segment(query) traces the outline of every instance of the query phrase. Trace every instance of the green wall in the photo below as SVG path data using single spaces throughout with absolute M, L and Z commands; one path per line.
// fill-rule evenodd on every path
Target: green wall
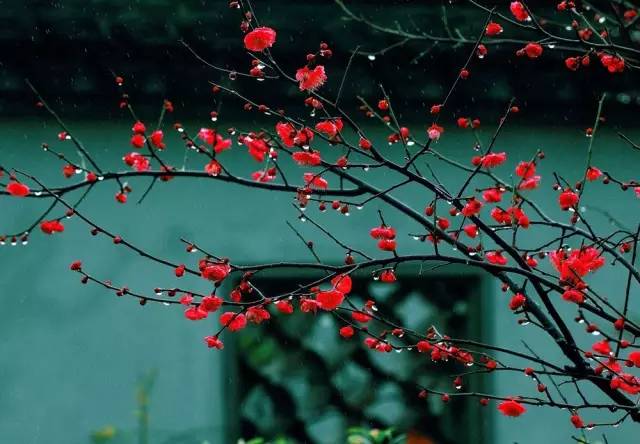
M 185 322 L 179 309 L 150 304 L 141 308 L 132 299 L 120 299 L 95 285 L 82 286 L 67 265 L 81 258 L 87 271 L 115 283 L 151 293 L 155 286 L 176 286 L 172 271 L 145 261 L 104 238 L 91 236 L 80 220 L 72 220 L 63 235 L 48 237 L 34 232 L 28 246 L 0 247 L 3 308 L 0 312 L 0 411 L 0 436 L 3 442 L 86 444 L 90 431 L 108 424 L 135 430 L 134 393 L 137 378 L 148 369 L 158 369 L 158 379 L 152 395 L 151 426 L 156 443 L 187 430 L 196 430 L 213 443 L 226 442 L 225 434 L 235 426 L 226 421 L 231 387 L 239 382 L 224 364 L 233 354 L 208 351 L 200 339 L 215 327 L 210 324 Z M 85 214 L 140 246 L 179 263 L 195 259 L 187 256 L 178 238 L 197 240 L 211 251 L 243 263 L 310 259 L 283 221 L 297 222 L 290 196 L 252 190 L 225 183 L 204 180 L 161 182 L 141 206 L 134 203 L 149 179 L 132 181 L 135 190 L 126 206 L 114 202 L 115 183 L 101 184 L 83 206 Z M 529 159 L 536 148 L 544 148 L 548 158 L 542 163 L 543 187 L 533 193 L 544 202 L 543 207 L 564 220 L 567 216 L 556 209 L 556 195 L 550 189 L 550 172 L 556 168 L 573 181 L 581 177 L 587 141 L 581 128 L 543 127 L 525 128 L 508 126 L 495 149 L 508 151 L 511 161 Z M 73 155 L 73 147 L 56 142 L 57 127 L 37 121 L 1 122 L 0 163 L 6 167 L 18 167 L 37 174 L 50 185 L 64 183 L 58 163 L 38 147 L 45 140 Z M 490 410 L 496 443 L 566 443 L 573 431 L 567 415 L 531 408 L 525 421 L 500 418 Z M 518 327 L 499 288 L 489 280 L 485 293 L 479 287 L 477 296 L 486 298 L 485 332 L 500 345 L 521 348 L 521 338 L 540 353 L 555 357 L 553 344 L 529 327 Z M 76 134 L 106 167 L 121 169 L 120 157 L 128 150 L 129 122 L 80 121 L 71 124 Z M 377 221 L 374 204 L 345 218 L 331 211 L 321 215 L 309 208 L 310 214 L 356 246 L 373 251 L 367 232 Z M 639 156 L 627 147 L 606 127 L 595 143 L 594 164 L 628 178 L 636 175 Z M 631 227 L 638 222 L 640 200 L 598 184 L 590 186 L 596 206 L 605 206 Z M 0 199 L 0 232 L 17 230 L 30 223 L 44 203 L 31 200 Z M 465 161 L 473 154 L 471 134 L 448 129 L 437 149 Z M 235 173 L 247 175 L 257 166 L 240 146 L 220 156 Z M 603 269 L 589 281 L 615 300 L 620 297 L 621 277 Z M 530 385 L 521 375 L 511 375 L 492 381 L 497 392 L 506 395 L 520 393 Z M 300 229 L 316 242 L 319 256 L 338 262 L 343 256 L 307 224 Z M 422 190 L 410 187 L 394 194 L 421 209 L 432 198 Z M 416 231 L 417 225 L 384 207 L 386 220 L 402 233 Z M 171 136 L 166 154 L 170 164 L 181 165 L 184 152 L 176 136 Z M 446 166 L 431 164 L 444 184 L 460 183 L 464 178 Z M 428 246 L 400 236 L 401 252 L 424 251 Z M 610 442 L 623 442 L 632 425 L 606 432 Z M 586 213 L 594 226 L 608 231 L 607 219 L 591 210 Z M 373 170 L 363 174 L 389 184 L 393 177 Z M 192 154 L 188 166 L 199 169 L 205 163 Z M 196 278 L 189 285 L 206 291 L 207 284 Z M 577 332 L 581 344 L 591 344 L 593 337 Z M 204 122 L 186 125 L 194 134 Z M 322 148 L 328 158 L 337 148 Z M 585 420 L 598 420 L 595 412 L 585 416 Z M 483 131 L 484 140 L 490 137 L 492 128 Z M 570 306 L 561 306 L 571 320 Z M 498 171 L 507 177 L 510 170 L 505 167 Z M 531 243 L 543 239 L 535 234 Z

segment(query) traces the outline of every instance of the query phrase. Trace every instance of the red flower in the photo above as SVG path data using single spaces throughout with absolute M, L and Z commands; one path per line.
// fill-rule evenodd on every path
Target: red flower
M 321 308 L 324 310 L 329 311 L 336 309 L 343 302 L 344 298 L 344 293 L 338 290 L 335 289 L 327 291 L 321 291 L 316 294 L 316 300 Z
M 579 68 L 580 64 L 580 59 L 577 57 L 570 57 L 566 59 L 565 60 L 565 65 L 568 69 L 572 71 L 576 71 Z
M 29 195 L 30 191 L 29 187 L 22 183 L 14 181 L 10 181 L 6 186 L 6 190 L 10 195 L 18 197 L 24 197 Z
M 495 252 L 489 252 L 485 255 L 488 262 L 498 265 L 506 265 L 507 263 L 507 259 L 503 256 L 501 252 L 497 251 L 493 251 Z
M 127 196 L 126 194 L 122 192 L 118 192 L 115 196 L 116 201 L 123 204 L 127 202 Z
M 359 143 L 359 147 L 364 150 L 370 150 L 372 146 L 372 144 L 368 139 L 364 138 L 360 138 Z
M 146 131 L 146 127 L 143 122 L 139 121 L 138 121 L 133 125 L 132 129 L 132 133 L 133 132 L 136 134 L 144 134 Z
M 217 176 L 221 173 L 222 169 L 221 165 L 219 162 L 214 159 L 212 159 L 209 163 L 205 165 L 204 169 L 209 175 L 213 176 Z
M 213 129 L 205 128 L 201 128 L 198 133 L 198 137 L 204 142 L 209 145 L 212 145 L 212 147 L 217 154 L 231 147 L 232 142 L 231 139 L 225 139 L 218 133 Z
M 351 314 L 353 320 L 357 322 L 363 323 L 367 323 L 371 320 L 371 316 L 369 314 L 359 311 L 353 311 Z
M 204 338 L 205 342 L 209 348 L 215 348 L 219 350 L 223 350 L 224 346 L 223 342 L 216 336 L 207 336 Z
M 587 169 L 586 176 L 587 180 L 591 181 L 595 181 L 596 180 L 602 176 L 602 171 L 596 167 L 591 166 Z
M 252 177 L 254 181 L 259 182 L 266 183 L 272 181 L 276 176 L 276 171 L 277 171 L 275 167 L 266 170 L 262 170 L 252 173 Z
M 464 232 L 471 238 L 475 238 L 476 237 L 478 233 L 478 229 L 476 225 L 474 224 L 470 224 L 464 227 L 463 228 Z
M 370 230 L 370 234 L 372 238 L 377 239 L 394 239 L 396 235 L 395 229 L 391 227 L 381 226 L 382 227 L 377 227 Z
M 492 37 L 490 36 L 495 36 L 503 32 L 503 27 L 499 24 L 494 22 L 490 22 L 487 26 L 485 32 L 486 35 Z
M 226 278 L 230 272 L 231 268 L 228 264 L 224 263 L 213 263 L 205 261 L 201 261 L 199 267 L 200 267 L 201 275 L 204 279 L 210 280 L 215 282 L 219 282 Z
M 640 381 L 635 376 L 628 374 L 621 374 L 621 375 L 613 377 L 610 383 L 611 388 L 615 389 L 619 389 L 631 395 L 635 395 L 640 393 Z
M 126 164 L 134 168 L 136 171 L 141 172 L 149 170 L 150 166 L 150 162 L 148 158 L 144 156 L 137 152 L 131 152 L 124 156 L 123 159 Z
M 508 400 L 502 402 L 498 405 L 498 409 L 503 415 L 513 417 L 517 417 L 521 415 L 527 411 L 524 406 L 518 402 L 514 400 Z
M 352 281 L 350 276 L 345 274 L 336 276 L 330 280 L 335 289 L 345 294 L 351 293 L 352 285 Z
M 41 222 L 40 227 L 42 231 L 46 234 L 52 234 L 58 232 L 63 232 L 65 228 L 64 227 L 62 223 L 61 223 L 57 220 L 51 220 L 49 221 L 45 221 Z
M 163 141 L 164 136 L 162 130 L 156 130 L 151 134 L 150 139 L 152 145 L 161 150 L 165 148 L 166 146 L 164 142 Z
M 247 324 L 247 320 L 244 314 L 240 313 L 230 312 L 226 312 L 220 315 L 219 320 L 220 324 L 228 328 L 232 332 L 245 328 Z
M 263 51 L 264 49 L 272 47 L 276 40 L 276 32 L 272 28 L 266 27 L 259 27 L 246 34 L 244 38 L 244 44 L 246 49 L 256 52 Z
M 462 129 L 468 128 L 469 124 L 469 118 L 465 117 L 461 117 L 457 119 L 457 126 L 460 128 L 464 128 Z
M 319 151 L 299 151 L 292 154 L 292 158 L 298 165 L 305 166 L 317 166 L 321 164 L 322 160 Z
M 427 132 L 429 139 L 434 140 L 438 140 L 443 132 L 444 132 L 444 128 L 441 126 L 434 123 L 428 128 L 427 127 Z M 407 136 L 403 138 L 405 139 L 408 137 L 408 133 Z
M 536 171 L 536 167 L 535 163 L 531 162 L 527 162 L 521 161 L 516 167 L 515 171 L 516 175 L 524 179 L 528 179 L 534 176 Z
M 560 275 L 560 279 L 572 283 L 577 283 L 582 282 L 580 278 L 591 272 L 595 271 L 604 265 L 605 261 L 596 248 L 592 247 L 584 247 L 579 250 L 574 250 L 567 256 L 564 250 L 553 251 L 549 256 L 550 260 Z
M 203 310 L 207 312 L 215 312 L 221 307 L 223 303 L 223 299 L 219 297 L 215 296 L 207 296 L 202 298 L 201 303 L 200 301 L 199 309 Z
M 323 178 L 316 175 L 317 174 L 306 172 L 308 173 L 304 173 L 303 178 L 305 183 L 319 189 L 326 189 L 328 186 L 328 182 Z
M 292 314 L 294 310 L 293 306 L 289 301 L 285 300 L 281 300 L 275 303 L 276 308 L 280 313 L 287 314 Z
M 445 230 L 449 228 L 450 224 L 449 220 L 443 217 L 439 217 L 437 220 L 437 224 L 438 226 L 441 230 Z
M 526 21 L 529 17 L 529 15 L 523 4 L 519 1 L 513 1 L 510 5 L 510 10 L 514 17 L 519 21 Z
M 627 360 L 631 362 L 636 367 L 640 367 L 640 351 L 636 351 L 632 352 L 628 355 Z
M 266 320 L 270 319 L 270 313 L 262 307 L 252 307 L 247 310 L 246 316 L 247 320 L 255 324 L 259 324 Z
M 498 188 L 491 188 L 486 190 L 482 193 L 482 197 L 485 202 L 492 203 L 500 202 L 501 200 L 502 195 L 503 191 Z
M 72 177 L 75 173 L 76 168 L 73 165 L 69 164 L 68 164 L 63 167 L 63 173 L 64 177 L 68 178 Z
M 470 217 L 478 214 L 479 213 L 482 206 L 482 203 L 474 198 L 473 198 L 468 201 L 462 209 L 461 212 L 465 217 Z
M 304 298 L 303 297 L 300 301 L 300 308 L 302 312 L 307 313 L 312 312 L 310 313 L 315 313 L 320 306 L 320 303 L 314 299 Z
M 268 153 L 270 148 L 268 144 L 264 140 L 260 138 L 255 138 L 248 136 L 243 139 L 244 146 L 247 146 L 250 155 L 258 162 L 263 162 L 267 153 Z
M 493 168 L 498 166 L 505 162 L 507 158 L 505 151 L 500 153 L 490 153 L 482 157 L 480 160 L 481 165 L 485 168 Z
M 304 128 L 298 131 L 295 128 L 290 122 L 280 122 L 276 124 L 276 130 L 284 145 L 288 147 L 297 146 L 308 146 L 313 139 L 314 133 L 308 128 Z
M 131 145 L 135 148 L 141 148 L 144 146 L 145 142 L 145 138 L 142 134 L 136 133 L 131 137 L 130 141 Z
M 297 70 L 295 78 L 299 83 L 299 89 L 302 91 L 306 90 L 313 91 L 320 87 L 324 84 L 327 79 L 325 72 L 324 66 L 318 64 L 312 71 L 306 66 Z
M 573 424 L 575 428 L 580 429 L 580 428 L 584 428 L 584 423 L 580 416 L 576 414 L 575 414 L 570 417 L 571 424 L 572 423 Z
M 350 339 L 355 333 L 355 329 L 351 326 L 345 326 L 339 329 L 339 335 L 346 339 Z
M 385 270 L 379 275 L 379 280 L 384 283 L 392 283 L 396 281 L 397 279 L 395 274 L 393 270 Z
M 185 311 L 185 316 L 187 319 L 195 321 L 204 319 L 208 316 L 207 312 L 196 307 L 191 307 L 186 310 Z
M 558 200 L 560 206 L 562 210 L 567 210 L 573 207 L 577 204 L 579 200 L 579 196 L 574 192 L 569 189 L 567 189 L 561 193 Z
M 580 291 L 575 289 L 569 289 L 562 293 L 562 298 L 567 301 L 573 302 L 577 304 L 581 304 L 584 303 L 585 298 L 584 294 Z
M 607 356 L 611 354 L 611 349 L 608 341 L 607 339 L 597 342 L 592 345 L 592 350 L 601 355 L 607 355 Z
M 537 43 L 530 42 L 525 46 L 524 51 L 529 58 L 533 59 L 537 58 L 542 54 L 543 50 L 543 49 L 541 45 Z
M 619 57 L 607 54 L 600 55 L 601 64 L 611 73 L 618 73 L 624 71 L 625 64 L 624 59 Z
M 533 176 L 533 177 L 523 180 L 520 184 L 518 188 L 522 190 L 529 190 L 537 188 L 539 184 L 541 177 L 542 176 Z
M 82 269 L 82 265 L 81 261 L 74 261 L 70 266 L 70 270 L 75 271 L 79 271 Z
M 394 240 L 390 239 L 380 239 L 378 242 L 378 248 L 384 251 L 395 251 L 397 244 L 398 243 Z
M 334 138 L 343 128 L 343 121 L 339 118 L 334 120 L 327 120 L 320 122 L 316 124 L 315 129 L 319 132 L 323 133 L 330 138 Z
M 185 294 L 179 299 L 179 303 L 186 306 L 190 306 L 192 303 L 194 298 L 193 297 L 191 294 Z
M 509 303 L 509 308 L 512 310 L 516 310 L 521 307 L 526 303 L 526 297 L 520 293 L 516 293 L 511 299 Z

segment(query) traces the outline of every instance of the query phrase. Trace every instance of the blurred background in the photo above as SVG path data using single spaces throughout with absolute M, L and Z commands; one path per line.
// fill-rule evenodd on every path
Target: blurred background
M 436 398 L 418 399 L 414 382 L 453 391 L 446 366 L 436 366 L 416 354 L 382 355 L 364 350 L 356 342 L 343 344 L 333 317 L 320 315 L 313 323 L 298 314 L 284 324 L 277 320 L 225 339 L 225 352 L 208 351 L 201 341 L 216 325 L 185 322 L 180 310 L 116 298 L 102 288 L 81 285 L 67 265 L 78 258 L 98 277 L 144 291 L 176 285 L 172 273 L 90 234 L 80 221 L 71 221 L 63 236 L 47 238 L 35 232 L 27 245 L 0 247 L 3 308 L 0 312 L 0 441 L 15 443 L 234 443 L 239 438 L 288 436 L 300 443 L 344 443 L 350 427 L 395 429 L 413 443 L 567 443 L 574 432 L 566 416 L 532 408 L 525 421 L 499 417 L 494 408 L 480 410 L 475 401 L 458 401 L 445 405 Z M 250 60 L 243 50 L 238 14 L 223 1 L 117 0 L 38 1 L 0 0 L 0 164 L 34 172 L 50 185 L 64 184 L 58 162 L 39 148 L 43 141 L 72 156 L 75 148 L 57 140 L 58 126 L 36 103 L 23 79 L 29 78 L 106 170 L 122 170 L 121 156 L 129 151 L 131 117 L 117 106 L 120 99 L 111 71 L 123 76 L 135 111 L 146 121 L 156 121 L 164 99 L 172 100 L 176 111 L 166 123 L 168 163 L 201 170 L 204 161 L 194 156 L 185 160 L 182 142 L 169 125 L 180 120 L 194 135 L 201 126 L 211 126 L 209 112 L 219 111 L 217 126 L 256 129 L 275 122 L 243 111 L 241 101 L 210 93 L 209 79 L 234 87 L 260 102 L 305 114 L 296 85 L 230 79 L 198 62 L 179 41 L 184 40 L 209 62 L 247 72 Z M 469 80 L 461 84 L 441 122 L 447 130 L 438 147 L 463 162 L 473 154 L 474 136 L 454 127 L 458 115 L 477 117 L 483 122 L 479 135 L 487 141 L 511 96 L 523 110 L 506 129 L 498 145 L 514 159 L 529 159 L 536 148 L 543 148 L 551 160 L 542 164 L 543 177 L 562 164 L 566 177 L 580 178 L 586 146 L 585 128 L 592 126 L 600 93 L 607 91 L 606 123 L 597 139 L 594 164 L 628 178 L 637 173 L 637 156 L 616 135 L 617 130 L 640 139 L 636 118 L 640 103 L 637 76 L 633 71 L 613 76 L 599 67 L 574 73 L 564 69 L 563 59 L 575 53 L 549 50 L 536 62 L 514 56 L 519 46 L 492 45 L 486 58 L 473 63 Z M 260 22 L 279 31 L 273 54 L 291 74 L 323 40 L 335 51 L 326 65 L 329 81 L 323 92 L 333 98 L 352 52 L 358 47 L 342 95 L 344 108 L 357 113 L 357 94 L 374 103 L 379 99 L 379 83 L 388 91 L 399 119 L 418 134 L 431 123 L 428 108 L 442 100 L 472 46 L 403 40 L 354 22 L 333 1 L 254 1 Z M 85 214 L 156 254 L 180 262 L 189 261 L 178 238 L 194 239 L 239 262 L 254 263 L 282 260 L 310 260 L 283 220 L 298 221 L 289 196 L 238 188 L 230 184 L 178 180 L 158 186 L 140 205 L 114 202 L 115 184 L 98 187 L 83 206 Z M 496 283 L 472 272 L 451 267 L 429 272 L 404 267 L 397 285 L 380 286 L 364 274 L 356 281 L 356 299 L 373 298 L 400 323 L 421 331 L 435 323 L 451 334 L 521 348 L 523 339 L 537 351 L 555 350 L 551 341 L 516 324 Z M 356 12 L 387 27 L 444 35 L 446 27 L 474 40 L 486 16 L 463 1 L 353 1 L 344 2 Z M 372 248 L 364 232 L 377 221 L 372 207 L 345 218 L 330 212 L 321 222 L 362 250 Z M 0 200 L 0 233 L 19 232 L 44 210 L 45 202 Z M 624 222 L 637 222 L 627 199 L 611 200 L 605 189 L 593 186 L 593 225 L 608 230 L 610 221 L 596 210 L 604 204 Z M 533 389 L 521 375 L 470 380 L 471 388 L 507 395 Z M 339 263 L 344 257 L 308 226 L 301 226 L 327 261 Z M 243 177 L 252 172 L 244 151 L 225 152 L 225 165 Z M 282 273 L 262 283 L 274 293 L 300 278 Z M 429 197 L 409 186 L 398 196 L 420 209 Z M 439 179 L 454 185 L 461 180 L 456 170 L 437 164 Z M 610 442 L 629 442 L 632 425 L 607 432 Z M 555 199 L 545 187 L 535 192 L 551 215 L 555 212 Z M 388 220 L 402 233 L 417 227 L 388 210 Z M 615 299 L 618 282 L 599 274 L 592 283 L 607 285 Z M 384 140 L 386 130 L 365 122 L 368 133 Z M 384 185 L 393 179 L 370 171 L 369 177 Z M 139 197 L 148 182 L 142 179 L 131 184 Z M 207 292 L 207 283 L 195 280 L 189 285 Z M 532 1 L 530 7 L 548 6 L 548 2 Z M 602 439 L 594 430 L 590 443 Z M 597 421 L 604 412 L 584 420 Z

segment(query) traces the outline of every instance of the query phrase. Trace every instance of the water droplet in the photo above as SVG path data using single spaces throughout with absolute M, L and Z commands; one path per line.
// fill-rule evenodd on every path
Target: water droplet
M 595 336 L 599 336 L 601 334 L 600 331 L 596 330 L 592 332 L 592 335 Z
M 549 44 L 547 45 L 549 49 L 553 49 L 557 46 L 554 44 Z
M 167 302 L 163 302 L 163 305 L 166 306 L 170 306 L 171 304 Z
M 82 173 L 83 170 L 79 168 L 76 168 L 75 170 L 75 174 L 79 174 Z
M 104 180 L 104 176 L 98 176 L 97 179 L 98 181 L 102 181 Z
M 301 222 L 305 222 L 306 220 L 306 218 L 304 217 L 300 217 L 299 219 Z
M 357 210 L 362 210 L 363 208 L 363 206 L 361 205 L 359 205 L 357 206 L 356 207 Z
M 374 54 L 370 54 L 367 56 L 368 60 L 373 61 L 377 60 L 376 59 L 376 56 Z
M 368 172 L 370 168 L 368 167 L 370 166 L 365 166 L 363 169 L 364 172 Z
M 218 118 L 217 116 L 213 116 L 212 118 L 211 116 L 211 121 L 214 122 L 215 122 L 219 119 Z
M 601 25 L 602 24 L 606 21 L 606 17 L 605 16 L 601 16 L 598 21 Z
M 408 140 L 410 141 L 407 141 L 407 146 L 414 146 L 415 144 L 416 143 L 412 140 Z
M 348 217 L 351 215 L 349 214 L 351 213 L 347 212 L 342 214 L 344 214 L 344 216 Z
M 260 82 L 264 82 L 262 81 L 266 80 L 262 77 L 258 77 L 257 76 L 256 81 Z
M 28 244 L 28 240 L 24 240 L 20 243 L 22 243 L 22 245 L 27 245 Z
M 38 191 L 34 192 L 34 195 L 37 196 L 41 196 L 42 194 L 42 192 L 41 191 Z
M 233 71 L 231 72 L 230 72 L 228 77 L 229 77 L 230 80 L 236 80 L 237 76 L 237 73 Z

